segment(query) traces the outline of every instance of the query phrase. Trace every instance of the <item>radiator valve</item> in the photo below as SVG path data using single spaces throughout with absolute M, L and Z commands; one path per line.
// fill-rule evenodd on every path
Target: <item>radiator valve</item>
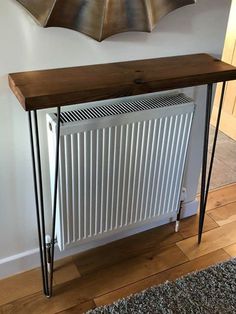
M 52 272 L 51 271 L 51 237 L 48 235 L 47 234 L 45 238 L 46 246 L 46 251 L 47 265 L 48 273 Z
M 181 213 L 183 208 L 183 204 L 186 199 L 186 188 L 182 188 L 182 190 L 180 198 L 180 206 L 177 216 L 175 227 L 175 232 L 178 232 L 179 231 L 180 223 Z

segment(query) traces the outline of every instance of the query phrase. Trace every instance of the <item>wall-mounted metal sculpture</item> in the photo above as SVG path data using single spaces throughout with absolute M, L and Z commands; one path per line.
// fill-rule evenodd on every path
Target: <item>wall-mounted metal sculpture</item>
M 138 31 L 151 32 L 161 18 L 172 11 L 183 6 L 195 3 L 197 0 L 15 0 L 23 5 L 40 24 L 45 27 L 55 26 L 73 29 L 85 34 L 99 41 L 118 33 L 129 31 Z

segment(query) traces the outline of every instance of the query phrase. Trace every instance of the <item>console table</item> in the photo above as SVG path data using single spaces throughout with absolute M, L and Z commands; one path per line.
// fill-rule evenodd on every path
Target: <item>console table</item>
M 44 294 L 48 297 L 52 297 L 52 286 L 54 262 L 55 229 L 59 158 L 60 118 L 60 111 L 63 106 L 95 101 L 149 93 L 180 88 L 190 87 L 207 84 L 205 112 L 205 123 L 202 165 L 198 243 L 201 244 L 205 212 L 215 152 L 226 82 L 236 79 L 236 68 L 206 54 L 194 54 L 190 55 L 162 58 L 105 64 L 84 66 L 68 68 L 34 71 L 9 74 L 9 83 L 10 87 L 24 109 L 28 112 L 35 194 L 36 211 L 43 287 Z M 46 242 L 43 188 L 37 110 L 50 108 L 57 107 L 57 117 L 58 121 L 57 128 L 55 171 L 52 223 L 51 243 Z M 223 82 L 217 122 L 214 138 L 209 171 L 207 174 L 207 158 L 213 84 L 218 82 Z M 47 268 L 50 261 L 50 269 Z

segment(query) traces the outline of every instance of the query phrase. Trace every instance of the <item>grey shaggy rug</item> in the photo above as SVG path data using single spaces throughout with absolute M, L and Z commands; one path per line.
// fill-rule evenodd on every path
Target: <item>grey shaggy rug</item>
M 192 273 L 180 278 L 173 282 L 169 282 L 153 287 L 131 296 L 120 300 L 110 305 L 91 310 L 86 314 L 125 314 L 148 313 L 152 314 L 156 313 L 169 314 L 188 314 L 192 313 L 197 314 L 219 314 L 236 313 L 236 258 L 208 268 L 198 272 Z

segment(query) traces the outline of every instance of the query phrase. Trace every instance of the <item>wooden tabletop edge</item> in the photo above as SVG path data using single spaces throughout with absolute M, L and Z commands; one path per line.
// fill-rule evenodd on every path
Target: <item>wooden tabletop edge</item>
M 177 88 L 181 88 L 233 80 L 236 80 L 236 67 L 230 64 L 224 62 L 206 53 L 200 53 L 196 54 L 192 54 L 140 60 L 136 60 L 83 66 L 32 71 L 13 73 L 8 74 L 9 86 L 22 106 L 26 111 L 50 108 L 60 106 L 65 106 L 116 98 L 169 90 Z M 97 66 L 104 67 L 103 75 L 106 79 L 100 85 L 100 80 L 92 80 L 94 74 L 90 68 L 88 73 L 84 68 Z M 148 76 L 144 75 L 150 71 L 150 64 L 155 66 L 154 75 Z M 128 69 L 126 80 L 122 80 L 124 73 L 123 69 Z M 185 72 L 181 70 L 181 65 L 188 68 Z M 119 76 L 113 79 L 113 74 L 117 71 Z M 110 64 L 118 65 L 117 68 L 109 67 Z M 82 79 L 86 80 L 86 84 L 80 84 Z M 100 68 L 96 68 L 96 73 L 101 73 Z M 75 71 L 70 72 L 70 69 L 79 69 Z M 49 71 L 51 74 L 40 74 Z M 55 86 L 50 86 L 52 81 Z M 197 65 L 201 65 L 200 70 Z M 41 84 L 39 89 L 37 84 Z M 64 83 L 64 77 L 67 84 Z M 162 71 L 159 71 L 159 66 Z M 166 75 L 166 70 L 169 75 Z M 63 70 L 65 71 L 63 77 Z
M 226 64 L 228 63 L 226 63 L 208 53 L 194 53 L 196 54 L 191 54 L 172 56 L 154 58 L 138 59 L 131 60 L 117 61 L 106 63 L 107 62 L 102 63 L 88 64 L 78 66 L 64 67 L 53 68 L 47 69 L 34 70 L 24 71 L 14 72 L 7 74 L 12 78 L 12 80 L 15 75 L 19 75 L 27 73 L 42 72 L 47 72 L 61 70 L 61 71 L 65 70 L 83 68 L 90 67 L 103 66 L 110 65 L 123 64 L 139 62 L 141 63 L 143 62 L 147 62 L 157 60 L 168 60 L 176 58 L 193 57 L 204 56 L 208 57 L 214 61 L 219 61 Z
M 25 111 L 26 109 L 25 98 L 20 90 L 16 85 L 14 81 L 11 76 L 11 74 L 9 74 L 8 77 L 9 86 L 12 91 L 24 109 Z

